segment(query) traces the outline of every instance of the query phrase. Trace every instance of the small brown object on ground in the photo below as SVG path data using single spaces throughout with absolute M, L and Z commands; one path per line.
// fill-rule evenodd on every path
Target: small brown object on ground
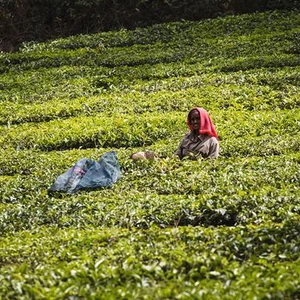
M 137 152 L 133 153 L 130 157 L 131 158 L 134 160 L 142 160 L 140 159 L 144 160 L 146 159 L 149 160 L 154 160 L 156 156 L 154 152 L 152 151 L 140 151 L 142 152 Z

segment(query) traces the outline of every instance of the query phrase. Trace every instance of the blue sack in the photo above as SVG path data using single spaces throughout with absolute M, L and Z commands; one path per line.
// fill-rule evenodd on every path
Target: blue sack
M 60 192 L 65 192 L 69 194 L 73 194 L 80 190 L 87 189 L 93 189 L 106 187 L 110 187 L 119 180 L 121 176 L 120 165 L 118 161 L 116 153 L 113 151 L 111 151 L 106 153 L 101 156 L 98 162 L 90 159 L 84 158 L 77 161 L 75 165 L 57 178 L 48 191 L 53 192 L 57 191 Z

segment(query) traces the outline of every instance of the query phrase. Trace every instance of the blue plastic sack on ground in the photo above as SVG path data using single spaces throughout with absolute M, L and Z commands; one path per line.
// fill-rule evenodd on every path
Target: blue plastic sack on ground
M 113 151 L 111 151 L 106 153 L 101 156 L 98 162 L 90 159 L 84 158 L 77 161 L 75 165 L 57 178 L 48 191 L 52 192 L 56 191 L 69 193 L 70 194 L 75 193 L 80 190 L 87 189 L 93 189 L 105 187 L 110 187 L 116 182 L 120 179 L 121 175 L 120 169 L 120 165 L 118 161 L 116 153 Z

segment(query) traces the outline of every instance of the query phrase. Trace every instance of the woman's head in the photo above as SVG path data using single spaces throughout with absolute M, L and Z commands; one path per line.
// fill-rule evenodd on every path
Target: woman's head
M 195 133 L 212 136 L 218 138 L 218 136 L 216 132 L 213 124 L 210 117 L 205 109 L 197 107 L 194 107 L 188 114 L 187 118 L 187 122 L 189 129 Z
M 200 129 L 200 122 L 201 124 L 200 114 L 197 109 L 192 109 L 194 110 L 191 110 L 188 116 L 190 130 L 196 132 L 198 132 Z

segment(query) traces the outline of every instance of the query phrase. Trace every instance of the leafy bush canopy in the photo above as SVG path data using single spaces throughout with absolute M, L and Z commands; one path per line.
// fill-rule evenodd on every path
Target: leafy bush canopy
M 185 298 L 223 299 L 244 298 L 298 299 L 299 295 L 299 230 L 300 92 L 299 40 L 300 32 L 300 18 L 297 12 L 270 11 L 250 15 L 230 16 L 203 21 L 181 21 L 140 28 L 81 35 L 38 43 L 24 43 L 17 53 L 0 53 L 0 200 L 0 295 L 4 298 L 34 298 L 73 299 L 77 298 L 130 299 L 170 299 Z M 122 169 L 122 179 L 110 189 L 83 191 L 75 195 L 48 194 L 47 190 L 54 180 L 81 157 L 96 159 L 109 150 L 116 150 Z M 210 112 L 220 139 L 221 154 L 217 160 L 180 161 L 173 155 L 183 135 L 187 132 L 186 114 L 193 106 L 202 106 Z M 154 161 L 130 161 L 130 153 L 147 149 L 152 150 L 160 157 Z
M 233 15 L 270 10 L 299 10 L 300 6 L 299 1 L 295 0 L 183 0 L 170 0 L 166 1 L 156 0 L 75 0 L 46 0 L 42 1 L 36 0 L 2 0 L 0 3 L 0 50 L 7 51 L 16 51 L 22 42 L 29 41 L 40 41 L 84 33 L 93 33 L 101 31 L 106 31 L 115 30 L 123 28 L 132 29 L 138 27 L 145 27 L 156 24 L 182 20 L 187 20 L 198 21 L 203 19 L 212 18 L 229 15 Z

